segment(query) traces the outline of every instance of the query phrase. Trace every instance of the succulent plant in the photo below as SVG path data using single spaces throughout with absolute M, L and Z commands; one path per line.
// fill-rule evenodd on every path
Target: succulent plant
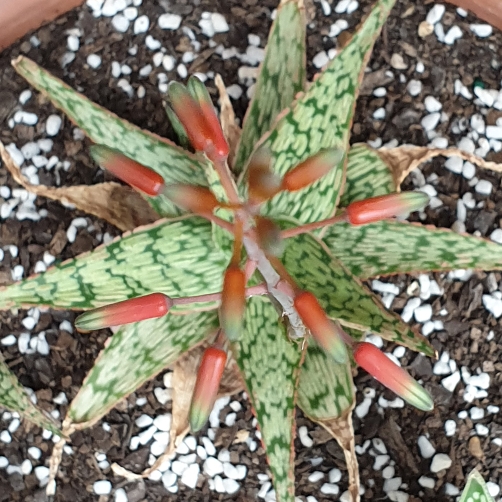
M 221 127 L 204 86 L 192 77 L 186 87 L 176 83 L 170 86 L 168 115 L 183 144 L 191 143 L 194 153 L 130 124 L 85 98 L 23 56 L 13 62 L 15 69 L 70 117 L 92 140 L 91 154 L 98 163 L 140 191 L 159 219 L 87 254 L 52 267 L 49 271 L 0 290 L 0 309 L 34 305 L 86 311 L 75 323 L 84 330 L 120 325 L 88 375 L 68 411 L 61 435 L 93 425 L 121 400 L 206 340 L 210 345 L 202 356 L 189 420 L 194 431 L 202 428 L 216 396 L 218 382 L 230 358 L 236 361 L 258 422 L 278 499 L 283 502 L 294 501 L 294 464 L 295 406 L 333 433 L 352 460 L 350 491 L 355 500 L 358 496 L 351 415 L 355 400 L 352 377 L 352 360 L 423 411 L 433 406 L 426 391 L 375 347 L 362 340 L 367 331 L 432 357 L 435 353 L 429 341 L 385 308 L 360 280 L 385 275 L 470 268 L 502 269 L 502 255 L 497 244 L 471 236 L 396 220 L 391 217 L 422 207 L 427 199 L 422 193 L 397 193 L 400 189 L 385 156 L 365 145 L 350 145 L 350 131 L 359 85 L 374 43 L 395 0 L 379 0 L 349 42 L 310 85 L 305 80 L 305 18 L 301 0 L 283 0 L 278 9 L 253 97 L 237 142 L 227 140 L 228 116 Z M 20 412 L 44 428 L 59 429 L 31 403 L 5 364 L 0 360 L 0 404 Z

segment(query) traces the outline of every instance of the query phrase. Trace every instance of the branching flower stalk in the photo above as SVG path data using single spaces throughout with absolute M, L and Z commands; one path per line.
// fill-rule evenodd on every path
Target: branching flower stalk
M 92 147 L 93 156 L 101 165 L 138 190 L 151 196 L 163 195 L 183 209 L 210 220 L 232 234 L 234 239 L 232 257 L 224 275 L 222 293 L 174 299 L 158 293 L 117 303 L 88 312 L 78 318 L 76 324 L 80 329 L 94 329 L 163 316 L 174 306 L 204 301 L 220 300 L 220 329 L 216 342 L 205 351 L 200 365 L 190 413 L 192 431 L 199 431 L 206 421 L 213 406 L 226 362 L 226 339 L 232 342 L 239 339 L 243 325 L 246 297 L 256 294 L 270 294 L 280 305 L 292 328 L 292 338 L 303 337 L 310 334 L 335 362 L 342 364 L 348 360 L 347 346 L 353 349 L 356 362 L 403 398 L 421 410 L 432 409 L 432 400 L 426 391 L 403 370 L 392 362 L 377 347 L 364 343 L 356 344 L 337 322 L 330 319 L 312 293 L 302 290 L 290 275 L 279 259 L 281 240 L 340 222 L 361 225 L 404 214 L 423 208 L 428 202 L 428 195 L 417 192 L 391 194 L 352 203 L 340 214 L 331 218 L 282 231 L 270 220 L 259 215 L 261 205 L 283 191 L 294 192 L 305 189 L 325 176 L 345 158 L 339 149 L 323 149 L 291 169 L 281 180 L 271 170 L 271 157 L 268 151 L 260 148 L 251 158 L 248 173 L 248 201 L 241 201 L 226 161 L 229 149 L 206 89 L 198 79 L 190 78 L 187 88 L 175 82 L 170 86 L 169 95 L 172 109 L 195 149 L 204 153 L 212 162 L 228 202 L 221 201 L 206 187 L 175 183 L 167 184 L 158 174 L 117 152 L 100 145 Z M 255 267 L 266 283 L 246 289 L 246 283 Z M 233 213 L 233 224 L 214 215 L 216 209 L 227 209 Z M 247 253 L 247 262 L 241 267 L 242 249 Z

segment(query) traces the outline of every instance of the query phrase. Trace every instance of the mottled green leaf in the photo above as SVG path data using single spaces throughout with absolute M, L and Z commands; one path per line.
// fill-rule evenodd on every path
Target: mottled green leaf
M 434 356 L 434 351 L 425 337 L 414 331 L 395 314 L 385 310 L 378 298 L 365 288 L 342 264 L 339 260 L 330 255 L 323 243 L 307 233 L 289 239 L 282 260 L 288 271 L 302 288 L 314 293 L 329 316 L 339 320 L 341 324 L 364 331 L 368 330 L 381 336 L 386 339 L 403 345 L 413 350 L 421 351 L 427 355 Z
M 280 321 L 280 316 L 267 298 L 261 297 L 254 297 L 248 300 L 243 333 L 240 340 L 232 344 L 234 355 L 244 378 L 251 402 L 255 411 L 269 463 L 278 502 L 294 502 L 294 451 L 293 447 L 294 425 L 295 390 L 299 374 L 301 352 L 298 346 L 287 338 L 286 331 Z
M 468 476 L 466 485 L 458 502 L 494 502 L 494 500 L 490 494 L 485 482 L 482 476 L 477 470 L 472 470 Z
M 0 290 L 0 309 L 23 305 L 47 305 L 55 308 L 74 309 L 89 309 L 153 292 L 162 292 L 173 297 L 190 296 L 221 291 L 222 275 L 227 261 L 223 255 L 214 248 L 211 238 L 211 226 L 207 221 L 197 217 L 191 217 L 172 222 L 162 221 L 136 231 L 107 245 L 51 268 L 44 274 L 35 276 Z
M 46 416 L 39 408 L 35 406 L 18 381 L 16 377 L 10 370 L 0 354 L 0 406 L 18 413 L 23 417 L 38 426 L 49 430 L 55 434 L 61 435 L 61 431 L 52 419 Z
M 57 108 L 61 109 L 72 121 L 86 133 L 93 142 L 104 145 L 117 150 L 140 163 L 149 167 L 163 176 L 166 182 L 180 182 L 206 185 L 203 169 L 205 162 L 199 157 L 186 151 L 167 140 L 135 126 L 89 100 L 27 58 L 21 57 L 12 62 L 16 71 L 38 90 L 45 93 Z M 147 198 L 154 209 L 162 216 L 174 216 L 180 214 L 180 210 L 164 197 Z
M 175 361 L 185 352 L 204 339 L 218 324 L 217 315 L 215 311 L 194 313 L 181 316 L 177 315 L 168 315 L 161 318 L 144 321 L 121 327 L 101 354 L 86 378 L 82 387 L 70 406 L 68 415 L 74 423 L 94 423 L 121 400 Z
M 294 166 L 324 148 L 338 148 L 343 151 L 348 151 L 350 131 L 359 84 L 375 40 L 395 0 L 380 0 L 347 45 L 329 64 L 310 88 L 278 122 L 264 143 L 271 150 L 273 158 L 273 168 L 281 177 Z M 329 217 L 335 210 L 344 177 L 344 171 L 341 165 L 307 189 L 292 193 L 282 192 L 264 206 L 264 212 L 272 216 L 289 215 L 303 222 L 311 222 Z
M 351 146 L 348 156 L 346 172 L 346 181 L 340 203 L 340 207 L 345 207 L 351 202 L 390 193 L 395 192 L 396 188 L 391 171 L 387 165 L 376 152 L 376 151 L 367 145 L 363 144 L 356 144 Z
M 265 55 L 256 84 L 253 98 L 247 111 L 234 166 L 235 172 L 240 172 L 247 161 L 257 141 L 269 130 L 280 111 L 284 110 L 291 105 L 296 94 L 304 89 L 305 81 L 305 35 L 306 25 L 304 8 L 300 0 L 284 0 L 279 7 L 268 38 Z
M 413 273 L 459 269 L 498 270 L 502 269 L 502 247 L 497 243 L 484 239 L 464 234 L 458 234 L 448 229 L 439 228 L 412 223 L 406 223 L 389 220 L 362 226 L 351 226 L 347 224 L 336 224 L 327 229 L 324 240 L 331 251 L 352 273 L 362 279 L 366 279 L 377 276 L 404 273 Z
M 353 382 L 349 360 L 344 364 L 338 364 L 311 340 L 309 340 L 305 358 L 301 368 L 298 392 L 298 405 L 309 418 L 322 420 L 336 418 L 341 416 L 350 409 L 354 401 Z

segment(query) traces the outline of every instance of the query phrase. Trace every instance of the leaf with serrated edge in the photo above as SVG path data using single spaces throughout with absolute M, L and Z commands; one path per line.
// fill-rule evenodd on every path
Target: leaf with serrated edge
M 116 150 L 159 173 L 167 183 L 179 182 L 206 185 L 203 169 L 205 163 L 201 158 L 186 151 L 166 139 L 139 128 L 92 102 L 55 77 L 26 57 L 21 56 L 12 62 L 16 71 L 38 90 L 46 94 L 55 106 L 61 110 L 96 143 L 105 145 Z M 160 196 L 155 198 L 147 197 L 154 210 L 162 216 L 175 216 L 182 213 L 166 197 Z
M 387 16 L 395 0 L 380 0 L 344 49 L 328 65 L 309 89 L 278 122 L 264 142 L 272 153 L 274 171 L 282 176 L 294 166 L 325 148 L 338 148 L 342 151 L 347 151 L 358 86 L 374 43 Z M 343 160 L 339 166 L 321 179 L 307 188 L 296 193 L 281 192 L 263 207 L 263 212 L 271 216 L 289 215 L 304 223 L 320 220 L 329 217 L 335 211 L 344 178 Z
M 413 223 L 405 223 L 389 220 L 361 226 L 353 226 L 343 223 L 330 226 L 323 239 L 331 251 L 352 273 L 362 279 L 367 279 L 375 276 L 436 271 L 448 271 L 457 269 L 502 270 L 502 246 L 494 242 L 466 234 L 459 234 L 448 229 L 439 228 Z
M 375 150 L 364 144 L 356 144 L 351 146 L 348 156 L 346 172 L 346 180 L 343 193 L 340 200 L 340 206 L 345 207 L 351 202 L 381 195 L 385 195 L 396 191 L 396 186 L 394 182 L 393 177 L 387 165 L 380 157 Z
M 159 291 L 172 297 L 191 296 L 221 291 L 222 276 L 227 261 L 223 254 L 214 248 L 211 238 L 211 224 L 205 220 L 196 216 L 173 221 L 161 221 L 149 226 L 141 228 L 91 252 L 53 267 L 43 274 L 34 276 L 0 290 L 0 310 L 14 306 L 43 305 L 63 309 L 86 309 L 95 308 L 115 302 Z M 188 310 L 194 310 L 196 305 L 190 305 Z M 187 307 L 177 309 L 186 311 Z
M 0 354 L 0 406 L 4 407 L 19 414 L 34 424 L 40 427 L 48 430 L 57 435 L 61 436 L 61 431 L 53 420 L 44 415 L 33 403 L 23 388 L 18 381 L 16 377 L 10 370 Z
M 109 344 L 100 355 L 84 382 L 82 387 L 70 406 L 68 416 L 75 424 L 85 424 L 85 427 L 95 422 L 120 401 L 158 373 L 173 363 L 185 352 L 204 339 L 218 325 L 217 312 L 199 312 L 182 316 L 170 315 L 121 327 L 111 339 Z
M 466 485 L 458 502 L 471 502 L 475 501 L 484 502 L 494 502 L 494 500 L 490 494 L 483 478 L 477 470 L 472 470 L 468 476 Z
M 420 351 L 427 355 L 434 356 L 435 352 L 425 337 L 414 331 L 400 319 L 397 315 L 386 310 L 376 296 L 366 289 L 342 264 L 339 260 L 331 256 L 324 244 L 309 234 L 302 234 L 288 240 L 286 250 L 283 256 L 282 260 L 288 271 L 303 289 L 310 291 L 317 297 L 320 303 L 330 317 L 337 319 L 343 324 L 361 330 L 368 330 L 379 335 L 383 338 L 403 345 L 413 350 Z
M 279 315 L 268 299 L 263 297 L 253 297 L 248 299 L 243 332 L 240 339 L 232 345 L 234 355 L 243 376 L 259 425 L 270 468 L 278 502 L 294 502 L 294 424 L 295 390 L 298 378 L 301 353 L 300 348 L 287 338 L 284 327 L 280 324 Z
M 241 137 L 234 166 L 234 170 L 238 173 L 242 170 L 258 140 L 268 131 L 279 113 L 291 105 L 296 94 L 304 89 L 305 83 L 305 31 L 306 25 L 304 8 L 302 0 L 287 0 L 282 2 L 277 11 L 277 15 L 270 31 L 265 51 L 265 55 L 256 84 L 253 98 L 248 108 L 245 118 Z

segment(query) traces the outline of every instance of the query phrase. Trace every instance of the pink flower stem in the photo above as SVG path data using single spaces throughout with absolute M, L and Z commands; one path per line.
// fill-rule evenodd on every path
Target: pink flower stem
M 285 239 L 292 237 L 314 230 L 328 226 L 338 223 L 346 221 L 346 215 L 344 211 L 343 213 L 328 219 L 319 221 L 288 229 L 281 232 L 281 238 Z
M 214 223 L 222 228 L 232 234 L 234 234 L 234 225 L 231 223 L 213 214 L 204 214 L 203 217 Z
M 221 293 L 214 293 L 210 294 L 205 294 L 196 296 L 175 298 L 172 298 L 173 306 L 180 305 L 187 305 L 195 303 L 217 301 L 221 301 Z M 245 293 L 246 297 L 250 297 L 254 296 L 267 294 L 268 290 L 266 284 L 262 283 L 257 285 L 246 288 Z
M 219 177 L 222 187 L 226 194 L 230 203 L 234 205 L 239 205 L 241 204 L 236 187 L 229 170 L 225 159 L 221 159 L 221 160 L 213 162 L 213 165 Z

